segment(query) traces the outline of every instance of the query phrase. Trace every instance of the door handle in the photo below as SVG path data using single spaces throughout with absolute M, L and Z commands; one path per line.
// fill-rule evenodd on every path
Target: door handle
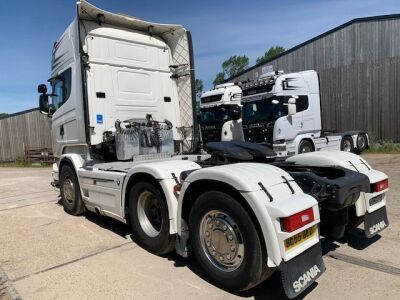
M 304 127 L 303 126 L 303 122 L 300 122 L 299 125 L 300 128 Z
M 64 127 L 62 124 L 60 127 L 60 136 L 63 137 L 64 135 Z

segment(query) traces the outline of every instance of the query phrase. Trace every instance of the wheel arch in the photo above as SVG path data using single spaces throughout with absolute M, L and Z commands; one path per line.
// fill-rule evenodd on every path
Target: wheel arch
M 299 147 L 301 143 L 301 142 L 306 141 L 310 142 L 312 146 L 313 150 L 314 153 L 315 149 L 316 149 L 315 144 L 311 136 L 301 136 L 296 143 L 296 154 L 299 154 Z
M 125 188 L 125 197 L 124 195 L 123 200 L 124 201 L 122 204 L 125 209 L 125 218 L 128 214 L 130 202 L 129 199 L 129 194 L 130 190 L 136 183 L 144 181 L 152 184 L 161 191 L 164 198 L 165 198 L 164 192 L 159 182 L 155 177 L 148 173 L 138 172 L 140 173 L 135 173 L 130 176 L 127 181 Z
M 219 181 L 210 179 L 201 179 L 192 183 L 185 189 L 183 197 L 181 201 L 180 214 L 179 212 L 178 221 L 181 224 L 183 220 L 187 225 L 189 216 L 189 215 L 194 203 L 200 194 L 211 191 L 217 191 L 225 193 L 233 197 L 237 201 L 239 202 L 249 215 L 252 220 L 253 220 L 263 248 L 267 255 L 267 249 L 265 239 L 264 240 L 265 233 L 254 211 L 248 202 L 239 191 L 229 184 L 224 182 Z M 180 228 L 179 224 L 177 228 Z M 203 187 L 207 187 L 206 189 Z
M 78 169 L 82 167 L 84 164 L 84 162 L 81 156 L 76 154 L 69 154 L 65 155 L 62 155 L 59 160 L 58 165 L 58 171 L 60 175 L 62 168 L 66 165 L 68 165 L 74 170 L 76 177 L 78 173 Z
M 122 204 L 121 202 L 124 214 L 123 216 L 128 222 L 129 218 L 129 204 L 130 206 L 129 195 L 130 190 L 137 182 L 148 182 L 155 186 L 160 192 L 166 203 L 168 211 L 170 223 L 170 234 L 175 234 L 177 231 L 176 221 L 177 215 L 177 197 L 173 193 L 173 188 L 176 184 L 173 179 L 158 179 L 152 174 L 144 172 L 138 172 L 130 175 L 123 187 L 122 193 Z

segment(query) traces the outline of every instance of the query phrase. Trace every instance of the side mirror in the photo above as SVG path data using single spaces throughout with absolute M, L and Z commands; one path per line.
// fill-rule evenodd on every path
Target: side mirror
M 44 114 L 49 115 L 50 111 L 49 110 L 49 106 L 48 95 L 44 93 L 39 96 L 39 108 L 41 113 Z
M 296 99 L 294 98 L 289 98 L 288 102 L 287 106 L 288 104 L 288 115 L 290 116 L 296 114 Z
M 39 84 L 38 87 L 38 93 L 42 94 L 46 94 L 47 92 L 47 86 L 44 84 Z
M 279 101 L 275 99 L 270 102 L 273 102 L 271 103 L 275 105 L 279 104 Z

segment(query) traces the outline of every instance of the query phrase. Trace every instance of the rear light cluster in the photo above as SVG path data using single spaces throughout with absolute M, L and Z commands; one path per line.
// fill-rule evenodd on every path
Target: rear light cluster
M 290 216 L 283 218 L 281 218 L 281 227 L 282 231 L 288 232 L 292 232 L 314 221 L 314 217 L 313 208 L 309 208 L 305 210 Z
M 380 181 L 376 183 L 372 184 L 371 190 L 375 193 L 378 192 L 388 189 L 389 185 L 389 183 L 388 179 L 386 179 L 381 181 Z

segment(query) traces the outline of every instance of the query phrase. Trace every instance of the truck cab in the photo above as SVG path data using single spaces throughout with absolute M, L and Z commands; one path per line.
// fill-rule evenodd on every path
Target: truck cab
M 282 70 L 265 74 L 256 80 L 239 84 L 243 91 L 242 104 L 242 124 L 245 141 L 267 144 L 272 147 L 281 156 L 288 156 L 305 152 L 325 150 L 340 150 L 352 152 L 361 152 L 368 147 L 368 137 L 366 133 L 359 131 L 343 132 L 323 131 L 321 119 L 321 106 L 318 75 L 315 70 L 285 74 Z
M 203 143 L 223 141 L 243 140 L 243 135 L 241 123 L 241 100 L 242 92 L 239 86 L 232 83 L 217 85 L 214 89 L 205 92 L 201 95 L 200 104 L 200 120 L 201 136 Z

